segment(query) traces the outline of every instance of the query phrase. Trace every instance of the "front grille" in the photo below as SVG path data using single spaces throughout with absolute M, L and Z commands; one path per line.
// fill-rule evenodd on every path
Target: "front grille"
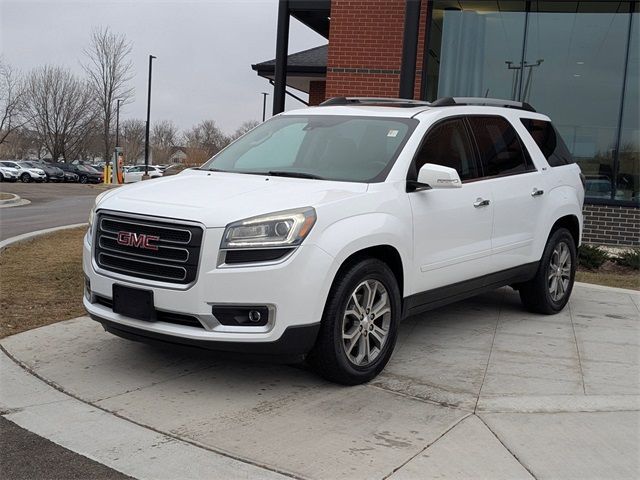
M 203 234 L 202 228 L 193 225 L 175 224 L 147 218 L 141 219 L 120 216 L 108 213 L 99 213 L 96 221 L 95 260 L 100 268 L 120 274 L 152 280 L 181 284 L 189 284 L 196 279 Z M 148 242 L 149 248 L 143 248 L 145 235 L 155 237 Z M 125 239 L 133 239 L 128 245 L 126 241 L 119 241 L 119 234 Z

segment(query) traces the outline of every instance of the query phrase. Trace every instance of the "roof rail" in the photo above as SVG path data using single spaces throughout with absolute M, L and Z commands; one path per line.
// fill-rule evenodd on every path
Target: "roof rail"
M 430 106 L 428 102 L 410 99 L 392 98 L 359 97 L 333 97 L 322 102 L 319 106 L 358 105 L 367 105 L 386 106 L 405 107 Z
M 537 112 L 529 103 L 490 98 L 478 97 L 445 97 L 436 100 L 429 105 L 433 107 L 452 106 L 489 106 L 509 108 L 518 109 L 533 112 Z

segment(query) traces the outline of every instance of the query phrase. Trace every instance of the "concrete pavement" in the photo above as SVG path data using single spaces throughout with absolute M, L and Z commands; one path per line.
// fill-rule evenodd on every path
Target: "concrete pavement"
M 99 325 L 84 317 L 15 335 L 0 342 L 9 357 L 2 358 L 0 404 L 6 418 L 31 431 L 83 455 L 135 478 L 198 478 L 222 471 L 218 478 L 493 478 L 580 478 L 638 478 L 640 474 L 640 293 L 577 285 L 568 309 L 553 317 L 524 313 L 515 292 L 506 288 L 407 320 L 402 324 L 397 349 L 385 371 L 370 384 L 351 388 L 329 384 L 304 368 L 232 361 L 208 353 L 132 343 L 104 333 Z

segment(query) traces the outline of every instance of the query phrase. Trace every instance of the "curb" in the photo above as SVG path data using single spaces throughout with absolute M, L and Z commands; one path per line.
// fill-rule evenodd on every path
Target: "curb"
M 23 199 L 17 194 L 7 193 L 8 195 L 12 195 L 12 198 L 0 200 L 0 208 L 5 208 L 26 205 L 31 203 L 29 200 Z
M 86 223 L 77 223 L 79 224 L 74 224 L 62 226 L 39 230 L 23 234 L 9 238 L 0 242 L 0 252 L 4 250 L 7 247 L 13 244 L 23 242 L 39 236 L 58 231 L 63 230 L 76 228 L 89 225 Z
M 581 282 L 575 282 L 575 285 L 580 287 L 593 289 L 603 291 L 615 292 L 620 293 L 635 295 L 640 295 L 640 291 L 636 290 L 616 287 L 612 287 L 601 285 L 589 283 Z

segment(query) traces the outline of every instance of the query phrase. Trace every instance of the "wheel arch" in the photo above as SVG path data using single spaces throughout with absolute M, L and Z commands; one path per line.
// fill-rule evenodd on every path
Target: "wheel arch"
M 363 248 L 352 253 L 344 259 L 333 278 L 332 286 L 342 273 L 356 263 L 364 259 L 372 258 L 380 260 L 388 266 L 396 279 L 401 296 L 403 298 L 404 290 L 404 269 L 401 256 L 399 252 L 394 246 L 387 244 L 381 244 Z
M 556 231 L 561 228 L 566 228 L 571 234 L 574 240 L 575 245 L 577 249 L 580 244 L 580 222 L 577 216 L 572 214 L 568 214 L 570 215 L 565 215 L 556 220 L 552 226 L 549 233 L 548 238 Z

